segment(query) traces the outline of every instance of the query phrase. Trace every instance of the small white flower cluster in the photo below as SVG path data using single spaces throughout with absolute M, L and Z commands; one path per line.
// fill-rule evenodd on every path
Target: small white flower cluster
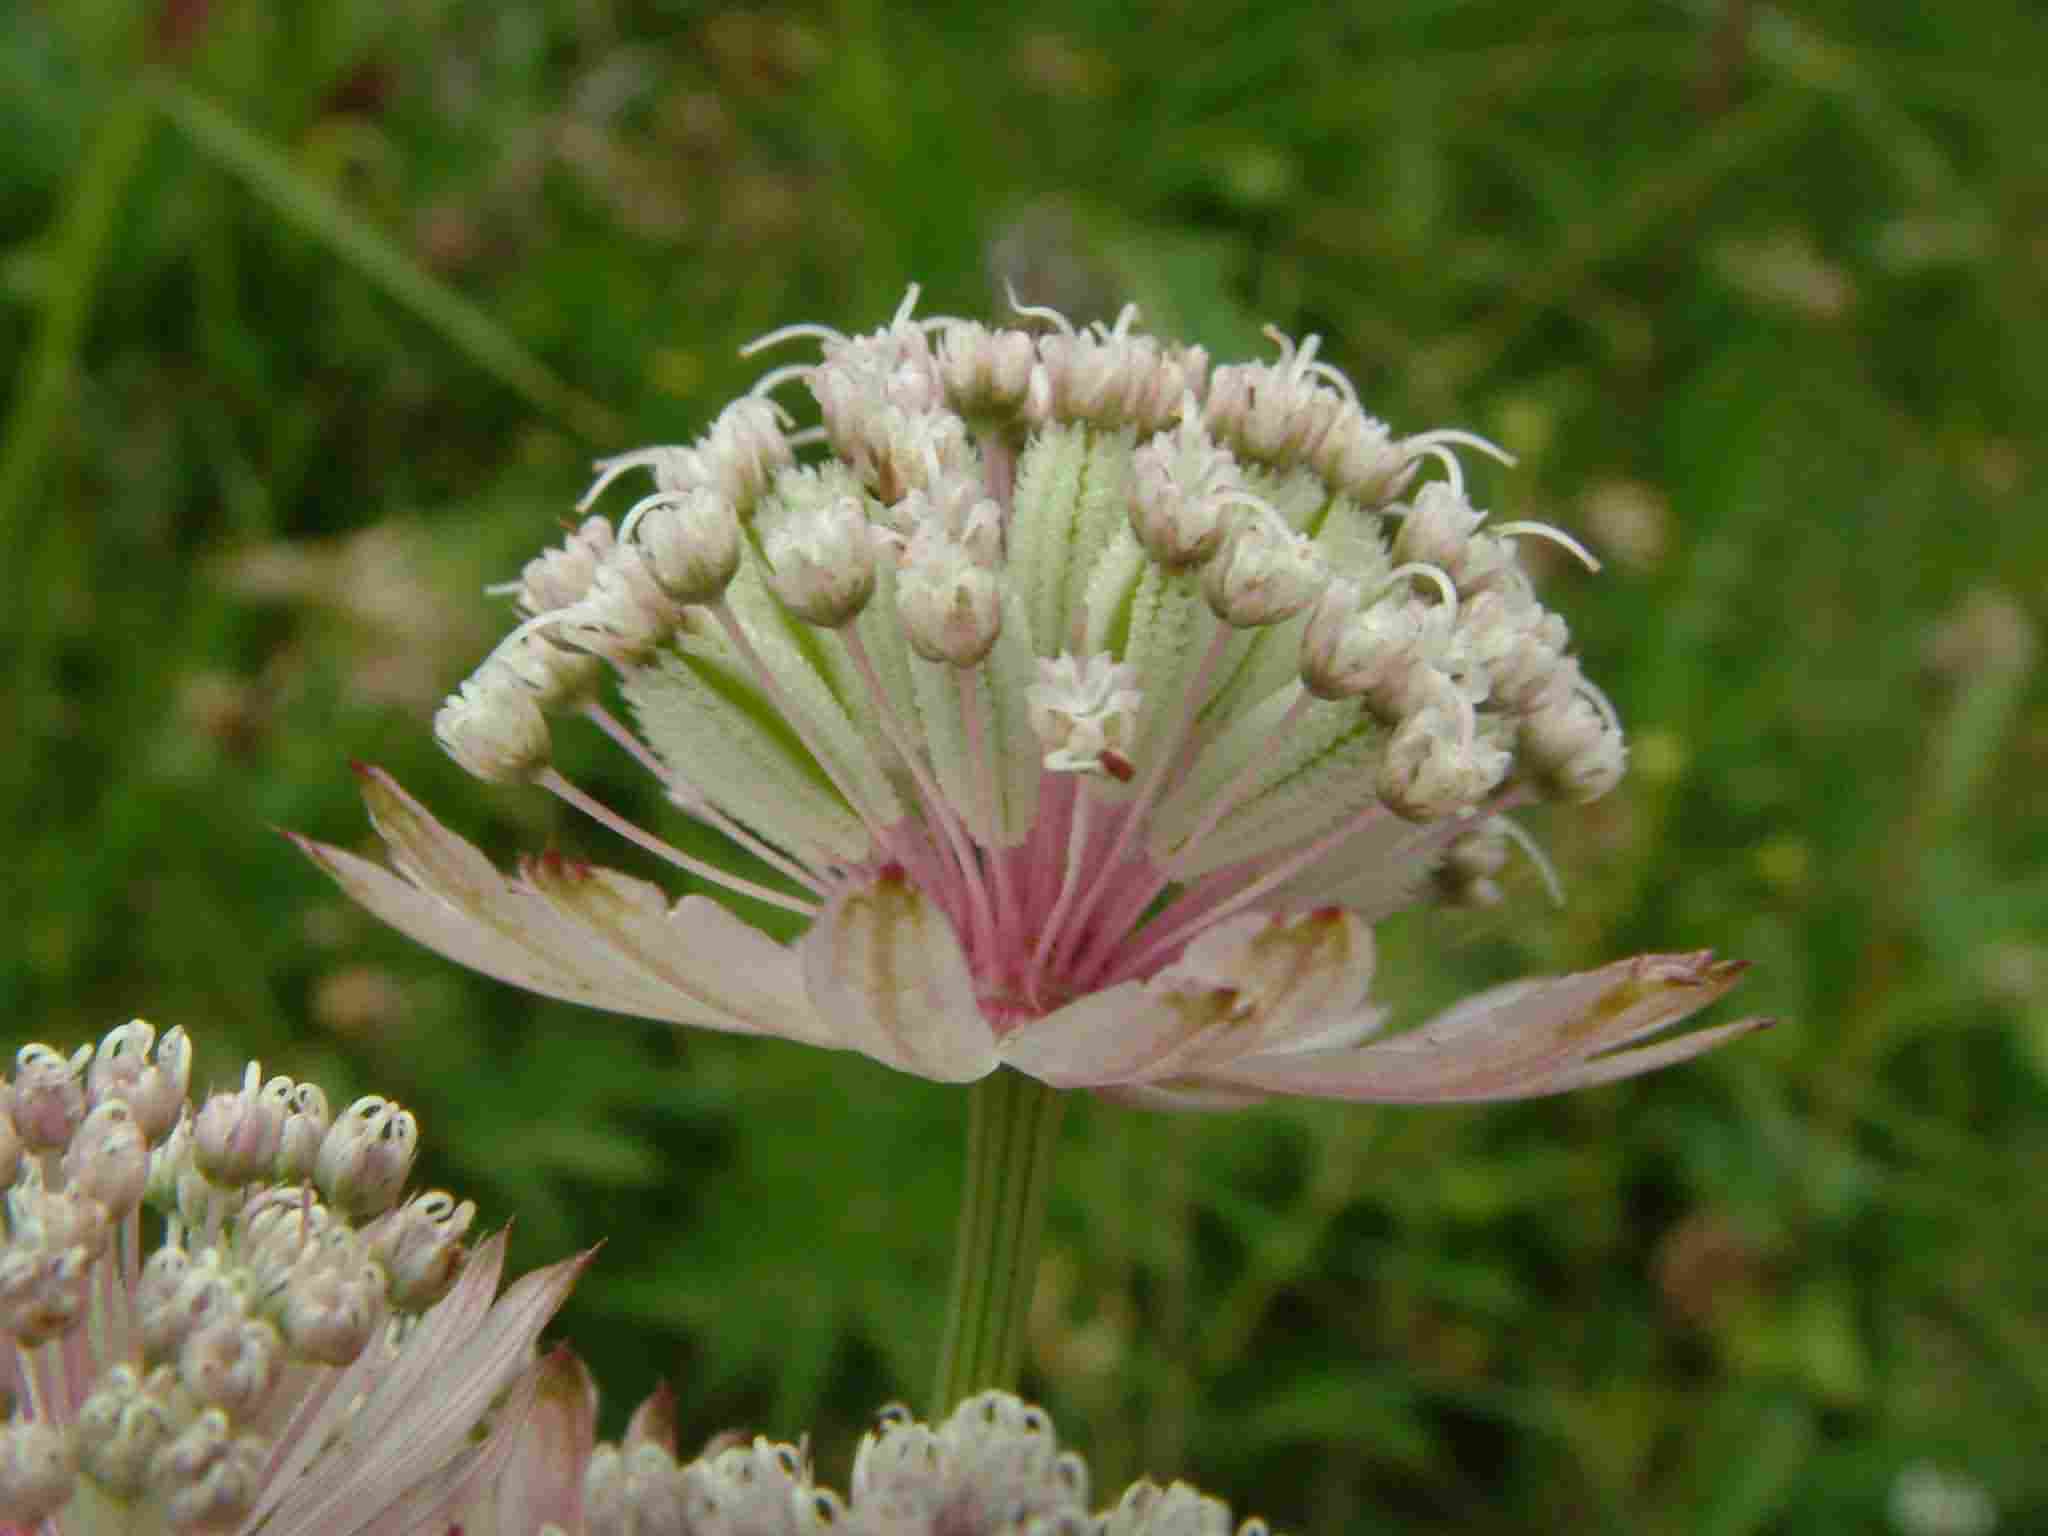
M 900 1406 L 884 1410 L 857 1450 L 846 1496 L 813 1481 L 806 1451 L 762 1438 L 722 1437 L 695 1460 L 678 1462 L 672 1433 L 654 1399 L 637 1412 L 622 1444 L 597 1446 L 582 1477 L 580 1525 L 547 1527 L 547 1536 L 808 1536 L 827 1531 L 850 1536 L 1265 1536 L 1267 1526 L 1255 1519 L 1234 1526 L 1227 1505 L 1180 1482 L 1165 1488 L 1140 1480 L 1109 1508 L 1091 1513 L 1089 1471 L 1078 1453 L 1062 1449 L 1046 1412 L 1005 1392 L 984 1392 L 962 1402 L 940 1425 L 926 1426 Z M 492 1511 L 503 1529 L 515 1527 L 502 1503 Z
M 989 658 L 1006 623 L 1024 630 L 1025 665 L 1046 671 L 1045 686 L 1098 663 L 1141 664 L 1143 732 L 1155 756 L 1185 778 L 1191 742 L 1165 726 L 1185 708 L 1222 739 L 1232 713 L 1287 682 L 1273 659 L 1292 651 L 1301 687 L 1315 701 L 1359 701 L 1366 728 L 1345 732 L 1354 769 L 1372 766 L 1383 803 L 1414 821 L 1467 813 L 1514 783 L 1527 793 L 1593 799 L 1618 780 L 1624 739 L 1611 707 L 1567 654 L 1563 620 L 1547 611 L 1514 558 L 1518 534 L 1568 538 L 1539 525 L 1503 524 L 1490 532 L 1467 498 L 1451 445 L 1485 443 L 1455 430 L 1398 439 L 1361 409 L 1343 376 L 1316 358 L 1317 337 L 1297 345 L 1273 332 L 1282 354 L 1273 362 L 1210 367 L 1200 348 L 1172 348 L 1132 331 L 1132 309 L 1113 326 L 1076 330 L 1057 315 L 1036 335 L 949 319 L 913 320 L 914 291 L 890 324 L 871 336 L 796 325 L 762 340 L 822 342 L 823 360 L 779 369 L 762 381 L 762 392 L 800 378 L 820 403 L 823 426 L 791 439 L 763 392 L 730 405 L 699 443 L 606 460 L 592 496 L 633 468 L 649 468 L 656 491 L 636 505 L 617 533 L 595 517 L 529 567 L 516 587 L 528 618 L 448 703 L 437 732 L 466 768 L 489 780 L 542 777 L 550 762 L 546 716 L 591 702 L 597 656 L 651 693 L 664 648 L 697 655 L 740 686 L 792 707 L 790 723 L 848 809 L 875 829 L 899 801 L 876 787 L 917 776 L 885 724 L 864 732 L 858 717 L 922 722 L 930 707 L 900 661 L 902 643 L 924 662 L 984 672 L 1000 694 L 1003 665 Z M 856 653 L 844 673 L 874 672 L 872 708 L 852 707 L 855 738 L 804 717 L 802 693 L 864 691 L 787 629 L 788 622 L 839 631 Z M 1046 765 L 1065 771 L 1101 771 L 1081 761 L 1063 734 L 1044 742 Z M 1202 696 L 1172 699 L 1197 679 L 1192 668 L 1159 666 L 1214 651 Z M 814 469 L 796 463 L 796 444 L 821 435 L 835 457 Z M 896 623 L 855 625 L 880 592 Z M 1396 501 L 1432 459 L 1449 473 Z M 1235 812 L 1274 786 L 1247 784 Z M 674 770 L 681 755 L 646 722 Z
M 384 1098 L 362 1097 L 334 1118 L 319 1087 L 247 1068 L 242 1088 L 187 1102 L 192 1052 L 186 1033 L 132 1020 L 68 1058 L 44 1044 L 25 1046 L 0 1094 L 0 1182 L 6 1189 L 6 1238 L 0 1257 L 0 1363 L 12 1383 L 16 1417 L 0 1430 L 0 1520 L 63 1532 L 232 1531 L 265 1519 L 271 1531 L 341 1532 L 357 1528 L 332 1511 L 355 1498 L 358 1519 L 398 1506 L 410 1487 L 390 1474 L 401 1450 L 418 1478 L 444 1476 L 478 1459 L 469 1435 L 520 1369 L 541 1320 L 461 1359 L 494 1291 L 502 1238 L 474 1259 L 462 1245 L 476 1208 L 437 1191 L 401 1201 L 418 1140 L 414 1116 Z M 566 1291 L 573 1265 L 551 1283 L 554 1302 Z M 430 1382 L 442 1400 L 406 1400 Z

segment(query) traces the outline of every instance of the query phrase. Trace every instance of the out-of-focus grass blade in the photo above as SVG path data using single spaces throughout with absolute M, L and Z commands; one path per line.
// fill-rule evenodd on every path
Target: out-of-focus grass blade
M 281 154 L 207 99 L 176 82 L 160 82 L 152 94 L 161 111 L 203 152 L 242 180 L 277 212 L 323 242 L 493 376 L 597 444 L 616 444 L 624 434 L 622 424 L 610 411 L 565 384 L 480 309 L 418 267 L 395 244 L 298 171 Z

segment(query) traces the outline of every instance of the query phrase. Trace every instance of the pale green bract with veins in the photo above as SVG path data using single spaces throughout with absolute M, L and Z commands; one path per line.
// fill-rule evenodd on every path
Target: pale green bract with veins
M 1517 805 L 1603 795 L 1623 772 L 1623 731 L 1519 563 L 1517 541 L 1542 537 L 1590 558 L 1568 535 L 1536 523 L 1492 523 L 1470 503 L 1454 448 L 1498 449 L 1456 429 L 1398 436 L 1362 410 L 1344 376 L 1281 336 L 1277 360 L 1212 367 L 1204 352 L 1137 333 L 1025 311 L 1037 331 L 914 316 L 915 290 L 886 327 L 862 337 L 797 325 L 756 345 L 816 341 L 823 360 L 776 368 L 690 446 L 648 448 L 604 463 L 584 510 L 615 483 L 646 472 L 653 489 L 614 522 L 594 514 L 510 586 L 526 617 L 446 704 L 436 734 L 456 760 L 485 780 L 536 782 L 716 893 L 671 897 L 642 879 L 546 857 L 507 877 L 375 769 L 365 791 L 391 866 L 320 844 L 303 845 L 353 896 L 391 923 L 460 962 L 540 993 L 622 1013 L 850 1049 L 927 1078 L 969 1082 L 1006 1065 L 1052 1083 L 1162 1106 L 1223 1106 L 1278 1093 L 1395 1102 L 1507 1099 L 1559 1092 L 1685 1060 L 1764 1021 L 1662 1033 L 1730 988 L 1740 968 L 1702 953 L 1654 955 L 1484 992 L 1416 1030 L 1376 1039 L 1371 928 L 1419 901 L 1492 902 Z M 746 874 L 701 862 L 599 802 L 552 766 L 552 729 L 570 715 L 596 726 L 659 779 L 675 809 L 730 838 Z M 736 915 L 751 902 L 801 914 L 808 929 L 784 946 Z M 801 383 L 823 423 L 799 432 L 773 394 Z

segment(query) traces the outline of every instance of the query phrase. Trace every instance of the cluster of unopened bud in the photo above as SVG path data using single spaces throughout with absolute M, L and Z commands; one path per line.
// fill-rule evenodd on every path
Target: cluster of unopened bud
M 693 1461 L 677 1459 L 669 1400 L 660 1392 L 635 1412 L 622 1443 L 599 1446 L 589 1460 L 583 1484 L 584 1536 L 805 1536 L 824 1531 L 847 1536 L 1266 1536 L 1261 1520 L 1233 1525 L 1227 1505 L 1180 1482 L 1164 1489 L 1147 1480 L 1135 1484 L 1107 1509 L 1090 1511 L 1090 1472 L 1077 1452 L 1062 1449 L 1050 1417 L 1040 1408 L 1004 1392 L 984 1392 L 968 1399 L 937 1425 L 918 1422 L 900 1405 L 884 1409 L 858 1447 L 845 1495 L 816 1482 L 803 1448 L 758 1437 L 721 1436 Z
M 16 1418 L 0 1430 L 0 1520 L 31 1525 L 65 1505 L 82 1479 L 104 1495 L 162 1510 L 169 1530 L 217 1530 L 245 1515 L 272 1461 L 267 1437 L 324 1373 L 345 1369 L 385 1330 L 434 1305 L 457 1279 L 475 1206 L 435 1192 L 400 1203 L 418 1140 L 414 1116 L 384 1098 L 364 1097 L 333 1117 L 321 1089 L 247 1065 L 240 1087 L 189 1101 L 192 1043 L 180 1028 L 163 1035 L 136 1019 L 68 1057 L 41 1043 L 23 1047 L 0 1094 L 0 1178 L 6 1183 L 6 1243 L 0 1250 L 0 1323 L 17 1387 Z
M 1130 308 L 1111 326 L 1075 327 L 1049 311 L 1020 311 L 1046 324 L 1038 332 L 914 316 L 915 288 L 887 326 L 862 336 L 797 325 L 755 344 L 814 337 L 823 360 L 775 369 L 692 447 L 652 448 L 603 462 L 593 497 L 628 469 L 650 469 L 656 487 L 613 531 L 594 517 L 527 567 L 515 590 L 528 617 L 443 707 L 435 731 L 450 755 L 485 780 L 531 780 L 551 764 L 550 717 L 590 701 L 602 660 L 632 676 L 710 608 L 729 635 L 739 621 L 720 605 L 746 563 L 793 621 L 844 630 L 885 590 L 910 648 L 925 662 L 972 670 L 987 659 L 1005 623 L 1011 474 L 1037 432 L 1085 426 L 1129 443 L 1128 520 L 1143 555 L 1200 597 L 1229 630 L 1251 630 L 1297 620 L 1300 683 L 1318 700 L 1353 700 L 1381 730 L 1380 797 L 1402 816 L 1425 821 L 1471 813 L 1506 790 L 1593 799 L 1617 781 L 1625 752 L 1612 706 L 1579 674 L 1562 621 L 1539 602 L 1515 555 L 1514 537 L 1533 533 L 1584 551 L 1540 524 L 1495 526 L 1469 501 L 1449 443 L 1487 444 L 1456 431 L 1398 439 L 1360 408 L 1348 380 L 1317 356 L 1319 340 L 1280 337 L 1277 360 L 1210 367 L 1206 354 L 1136 333 Z M 1035 636 L 1042 676 L 1031 707 L 1048 768 L 1127 778 L 1133 719 L 1111 702 L 1141 685 L 1131 679 L 1099 697 L 1067 696 L 1093 666 Z M 1347 532 L 1315 538 L 1273 501 L 1310 472 Z M 814 433 L 787 437 L 768 391 L 795 379 L 809 386 L 824 419 Z M 806 436 L 824 438 L 832 457 L 800 468 L 794 450 Z M 1449 471 L 1400 502 L 1425 459 Z

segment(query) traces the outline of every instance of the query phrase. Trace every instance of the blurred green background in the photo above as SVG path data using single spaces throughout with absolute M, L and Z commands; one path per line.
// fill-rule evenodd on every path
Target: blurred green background
M 507 621 L 484 591 L 556 534 L 598 453 L 693 436 L 754 373 L 735 347 L 787 320 L 873 326 L 918 278 L 930 312 L 992 314 L 1000 279 L 1085 317 L 1137 299 L 1151 325 L 1232 358 L 1261 351 L 1260 324 L 1313 332 L 1397 430 L 1456 422 L 1504 441 L 1523 467 L 1474 470 L 1482 503 L 1580 532 L 1610 566 L 1546 583 L 1633 729 L 1634 773 L 1618 795 L 1536 823 L 1571 895 L 1556 911 L 1524 868 L 1500 913 L 1390 924 L 1386 992 L 1408 1018 L 1478 982 L 1655 947 L 1711 946 L 1757 963 L 1734 1003 L 1787 1025 L 1682 1071 L 1553 1103 L 1480 1112 L 1282 1106 L 1179 1120 L 1081 1104 L 1070 1114 L 1028 1379 L 1110 1488 L 1141 1471 L 1187 1475 L 1297 1531 L 1947 1532 L 2048 1530 L 2048 802 L 2048 711 L 2036 646 L 2048 584 L 2048 144 L 2040 85 L 2048 28 L 2035 5 L 1483 3 L 1023 5 L 975 14 L 864 3 L 742 10 L 670 0 L 29 0 L 0 9 L 0 619 L 1 1009 L 10 1039 L 74 1044 L 137 1012 L 198 1034 L 202 1077 L 225 1084 L 244 1058 L 419 1110 L 427 1177 L 476 1197 L 529 1266 L 604 1237 L 605 1251 L 560 1324 L 606 1383 L 608 1426 L 665 1374 L 689 1432 L 812 1429 L 832 1478 L 873 1406 L 926 1388 L 956 1201 L 962 1097 L 852 1058 L 651 1028 L 537 1001 L 440 963 L 357 914 L 270 829 L 363 842 L 349 758 L 377 760 L 501 857 L 548 843 L 643 867 L 541 794 L 484 790 L 438 757 L 425 722 Z M 612 800 L 662 815 L 616 758 L 564 731 L 571 765 Z M 1902 1492 L 1950 1486 L 1946 1526 Z

